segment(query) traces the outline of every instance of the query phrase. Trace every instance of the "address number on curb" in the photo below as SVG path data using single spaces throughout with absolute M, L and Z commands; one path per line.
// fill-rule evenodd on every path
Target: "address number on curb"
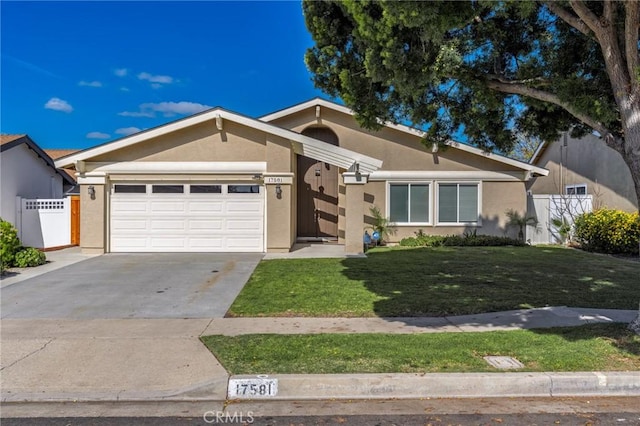
M 230 398 L 244 398 L 248 399 L 273 397 L 277 395 L 278 389 L 278 380 L 275 379 L 256 377 L 257 378 L 235 379 L 229 379 L 228 396 Z

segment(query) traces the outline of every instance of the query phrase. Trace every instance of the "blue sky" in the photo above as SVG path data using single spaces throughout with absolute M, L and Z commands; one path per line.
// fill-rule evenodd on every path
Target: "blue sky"
M 305 51 L 313 42 L 305 26 L 300 2 L 20 2 L 1 1 L 0 6 L 2 35 L 1 46 L 1 116 L 0 129 L 2 133 L 27 133 L 43 148 L 86 148 L 119 138 L 136 131 L 163 124 L 210 107 L 219 106 L 251 116 L 259 116 L 319 96 L 325 96 L 313 86 L 303 58 Z

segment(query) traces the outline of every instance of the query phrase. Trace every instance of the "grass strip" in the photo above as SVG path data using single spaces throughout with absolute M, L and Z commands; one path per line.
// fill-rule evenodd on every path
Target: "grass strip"
M 625 324 L 594 324 L 577 327 L 474 333 L 448 333 L 403 335 L 393 334 L 336 334 L 294 335 L 258 334 L 233 337 L 217 335 L 201 337 L 203 342 L 231 374 L 251 374 L 390 373 L 477 372 L 498 371 L 483 360 L 483 356 L 494 355 L 515 357 L 525 365 L 524 371 L 619 371 L 640 370 L 640 337 L 627 330 Z

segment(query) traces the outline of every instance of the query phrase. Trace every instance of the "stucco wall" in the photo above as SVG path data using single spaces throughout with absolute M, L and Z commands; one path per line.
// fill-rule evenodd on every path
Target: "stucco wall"
M 612 149 L 607 147 L 604 142 L 592 135 L 579 139 L 567 137 L 567 147 L 563 145 L 562 139 L 553 143 L 546 148 L 536 165 L 548 169 L 550 173 L 545 177 L 537 177 L 528 185 L 528 189 L 534 194 L 563 194 L 566 185 L 587 184 L 587 193 L 593 196 L 594 207 L 606 207 L 619 209 L 627 211 L 637 211 L 637 203 L 632 178 L 627 166 L 620 155 Z
M 102 185 L 94 184 L 95 194 L 95 200 L 88 195 L 88 187 L 91 185 L 80 185 L 80 210 L 81 214 L 80 223 L 80 242 L 83 252 L 92 254 L 97 253 L 102 253 L 107 250 L 105 237 L 107 228 L 106 219 L 108 200 L 108 193 L 105 189 L 108 185 Z
M 16 221 L 16 197 L 50 199 L 62 198 L 63 194 L 62 177 L 49 166 L 29 148 L 24 143 L 0 153 L 0 193 L 1 197 L 0 216 L 15 225 Z
M 424 146 L 420 141 L 420 137 L 389 128 L 384 128 L 379 131 L 362 130 L 352 116 L 325 108 L 321 108 L 321 120 L 315 119 L 315 108 L 309 108 L 292 115 L 275 120 L 271 123 L 300 132 L 310 126 L 327 126 L 338 135 L 340 146 L 384 161 L 381 170 L 473 171 L 477 170 L 496 171 L 522 171 L 517 168 L 491 159 L 462 151 L 454 148 L 442 149 L 437 154 L 433 154 L 430 147 Z
M 218 131 L 214 123 L 206 122 L 145 141 L 126 148 L 92 158 L 91 162 L 133 161 L 265 161 L 266 134 L 260 131 L 236 124 L 227 120 L 224 124 L 224 131 Z
M 483 234 L 516 237 L 517 230 L 507 227 L 507 219 L 505 212 L 511 208 L 521 214 L 525 214 L 526 202 L 526 194 L 523 182 L 496 182 L 486 181 L 481 184 L 482 197 L 481 204 L 482 209 L 481 214 L 482 226 L 451 226 L 437 225 L 436 198 L 435 185 L 432 192 L 430 207 L 432 214 L 432 225 L 411 226 L 401 225 L 393 227 L 394 232 L 387 241 L 394 243 L 399 242 L 402 238 L 414 236 L 417 231 L 421 230 L 428 234 L 439 235 L 461 234 L 467 231 L 477 230 L 478 234 Z M 365 186 L 364 195 L 364 206 L 365 226 L 372 226 L 373 218 L 370 213 L 370 208 L 376 204 L 385 217 L 389 215 L 386 196 L 387 182 L 370 182 Z

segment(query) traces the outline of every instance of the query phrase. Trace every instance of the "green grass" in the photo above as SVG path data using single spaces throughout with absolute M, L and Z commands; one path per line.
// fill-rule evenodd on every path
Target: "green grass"
M 202 341 L 231 374 L 258 374 L 383 373 L 476 372 L 499 371 L 486 364 L 482 357 L 488 355 L 514 356 L 526 366 L 521 371 L 619 371 L 640 370 L 640 337 L 626 330 L 623 324 L 597 324 L 577 327 L 534 330 L 502 331 L 479 333 L 454 333 L 401 335 L 379 334 L 262 335 L 248 335 L 233 337 L 216 335 L 203 337 Z
M 370 250 L 367 258 L 266 260 L 260 263 L 249 281 L 228 312 L 227 316 L 315 316 L 319 317 L 416 316 L 435 316 L 465 314 L 549 306 L 563 306 L 623 309 L 637 309 L 640 298 L 640 263 L 556 247 L 440 247 L 436 248 L 386 248 Z

